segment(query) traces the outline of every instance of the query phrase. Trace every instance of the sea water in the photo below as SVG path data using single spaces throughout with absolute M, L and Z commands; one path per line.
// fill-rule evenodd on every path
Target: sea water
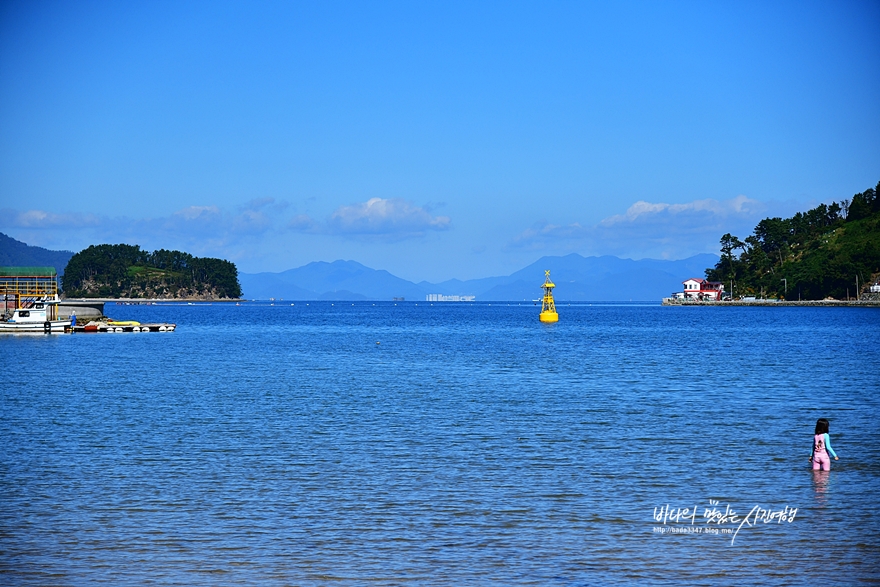
M 0 584 L 9 585 L 744 585 L 851 584 L 878 579 L 880 522 L 876 511 L 880 470 L 880 310 L 847 308 L 662 307 L 658 305 L 559 304 L 559 323 L 541 324 L 534 304 L 318 302 L 128 306 L 107 305 L 105 312 L 117 319 L 177 323 L 174 333 L 0 336 Z M 829 418 L 832 445 L 840 457 L 829 473 L 812 473 L 808 462 L 815 420 Z

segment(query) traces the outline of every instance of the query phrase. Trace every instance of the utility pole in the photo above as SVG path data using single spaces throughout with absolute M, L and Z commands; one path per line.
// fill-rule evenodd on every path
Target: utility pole
M 787 279 L 785 278 L 783 278 L 780 280 L 784 282 L 785 290 L 785 297 L 787 300 Z
M 860 296 L 859 295 L 859 282 L 858 275 L 855 276 L 856 290 L 856 301 L 858 301 Z

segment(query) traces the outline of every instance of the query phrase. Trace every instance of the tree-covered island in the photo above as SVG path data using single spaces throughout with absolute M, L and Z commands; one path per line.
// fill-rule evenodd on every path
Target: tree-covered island
M 239 298 L 241 294 L 237 268 L 229 261 L 213 258 L 199 258 L 183 252 L 162 249 L 152 252 L 141 250 L 139 246 L 122 244 L 116 245 L 103 244 L 91 246 L 74 255 L 67 264 L 62 280 L 62 287 L 65 297 L 147 298 L 187 298 L 210 299 Z
M 767 218 L 759 222 L 752 235 L 743 241 L 729 233 L 721 237 L 721 258 L 715 267 L 706 270 L 707 280 L 723 282 L 728 289 L 732 285 L 734 297 L 748 296 L 775 297 L 792 300 L 819 300 L 831 297 L 838 299 L 857 298 L 856 283 L 861 292 L 879 277 L 880 271 L 880 183 L 875 187 L 854 195 L 852 199 L 819 206 L 805 213 L 798 213 L 789 219 Z

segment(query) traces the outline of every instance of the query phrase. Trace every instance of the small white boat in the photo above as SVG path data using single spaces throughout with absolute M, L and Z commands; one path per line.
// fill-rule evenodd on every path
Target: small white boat
M 19 307 L 4 313 L 0 318 L 0 333 L 58 333 L 69 331 L 72 325 L 72 319 L 52 319 L 53 307 L 58 305 L 59 301 L 57 296 L 52 298 L 40 298 L 25 307 Z
M 0 323 L 0 333 L 52 333 L 69 331 L 76 318 L 58 319 L 59 302 L 56 270 L 52 267 L 0 267 Z

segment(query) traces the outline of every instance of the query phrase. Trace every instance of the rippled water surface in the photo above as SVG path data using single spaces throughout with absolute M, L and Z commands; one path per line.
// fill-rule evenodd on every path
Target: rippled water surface
M 880 578 L 880 523 L 876 515 L 880 468 L 880 310 L 843 308 L 688 308 L 624 305 L 560 306 L 560 323 L 543 326 L 533 305 L 300 302 L 289 304 L 106 306 L 113 318 L 178 323 L 176 333 L 0 336 L 0 585 L 586 585 L 603 584 L 736 585 L 859 584 Z M 812 474 L 807 462 L 815 419 L 830 419 L 832 445 L 840 457 L 829 474 Z M 654 520 L 661 507 L 697 509 L 695 518 Z M 791 517 L 756 523 L 755 506 Z M 712 522 L 705 514 L 712 508 L 740 516 Z

